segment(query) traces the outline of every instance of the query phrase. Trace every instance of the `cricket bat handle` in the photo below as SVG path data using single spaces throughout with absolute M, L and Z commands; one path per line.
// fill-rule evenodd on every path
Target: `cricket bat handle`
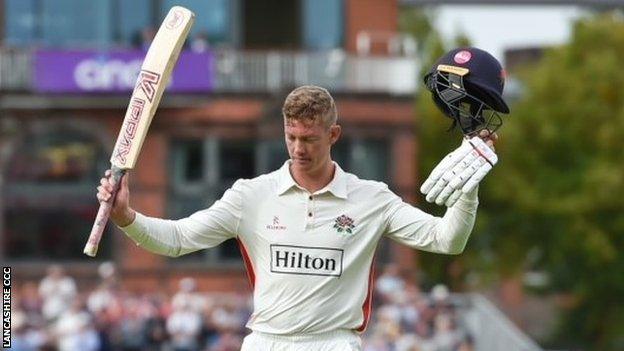
M 111 169 L 112 172 L 111 177 L 114 183 L 111 195 L 108 201 L 100 202 L 100 204 L 97 215 L 92 228 L 87 242 L 83 251 L 87 256 L 95 257 L 97 253 L 98 248 L 102 235 L 107 223 L 118 191 L 121 183 L 121 179 L 127 170 L 112 166 Z

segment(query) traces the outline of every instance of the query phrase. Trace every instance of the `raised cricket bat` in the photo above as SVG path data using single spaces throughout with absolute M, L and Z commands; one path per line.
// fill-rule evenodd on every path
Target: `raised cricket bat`
M 184 7 L 174 6 L 170 10 L 162 23 L 149 48 L 144 60 L 119 134 L 110 160 L 114 187 L 113 193 L 109 200 L 101 203 L 87 243 L 84 249 L 85 254 L 92 257 L 96 255 L 101 237 L 108 220 L 114 199 L 117 193 L 122 176 L 130 169 L 134 168 L 152 118 L 156 110 L 189 31 L 194 21 L 194 13 Z

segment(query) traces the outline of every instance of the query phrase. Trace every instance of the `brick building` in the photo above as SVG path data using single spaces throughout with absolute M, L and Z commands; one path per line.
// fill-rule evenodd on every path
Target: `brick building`
M 284 97 L 295 86 L 314 83 L 329 88 L 336 100 L 344 136 L 333 151 L 333 157 L 346 169 L 362 177 L 384 181 L 407 201 L 415 201 L 417 145 L 415 140 L 413 94 L 417 85 L 417 61 L 410 54 L 411 42 L 397 33 L 398 4 L 394 1 L 359 0 L 239 1 L 188 1 L 176 1 L 196 11 L 197 18 L 187 50 L 205 58 L 206 73 L 196 69 L 198 80 L 206 79 L 205 87 L 175 90 L 176 76 L 155 117 L 136 168 L 131 175 L 132 206 L 145 214 L 175 219 L 211 205 L 237 178 L 247 178 L 276 169 L 287 159 L 283 139 L 280 110 Z M 87 283 L 95 280 L 97 264 L 108 259 L 118 264 L 127 286 L 137 290 L 172 287 L 180 276 L 196 276 L 202 289 L 225 290 L 248 288 L 237 244 L 229 241 L 216 248 L 173 259 L 157 256 L 138 248 L 118 230 L 109 225 L 96 260 L 82 255 L 82 249 L 98 207 L 94 195 L 99 177 L 108 166 L 108 158 L 125 111 L 131 87 L 119 88 L 122 75 L 100 76 L 101 69 L 85 72 L 83 82 L 71 87 L 47 79 L 72 79 L 42 77 L 50 72 L 60 72 L 62 67 L 50 65 L 50 56 L 63 62 L 77 50 L 97 57 L 95 63 L 118 68 L 107 51 L 134 51 L 141 36 L 158 24 L 171 1 L 136 1 L 102 0 L 91 3 L 69 0 L 55 1 L 54 5 L 48 0 L 4 0 L 4 38 L 0 56 L 0 159 L 1 181 L 0 259 L 14 267 L 16 279 L 39 278 L 50 262 L 64 263 L 71 273 Z M 378 251 L 378 262 L 396 261 L 410 267 L 415 252 L 384 240 Z M 76 17 L 76 26 L 56 19 L 64 10 Z

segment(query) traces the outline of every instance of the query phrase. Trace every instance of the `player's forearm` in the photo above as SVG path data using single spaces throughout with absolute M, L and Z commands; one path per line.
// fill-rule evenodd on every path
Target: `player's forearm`
M 134 219 L 125 226 L 119 226 L 136 244 L 151 252 L 162 255 L 175 257 L 180 256 L 181 248 L 178 229 L 173 221 L 150 217 L 145 216 L 135 211 Z
M 137 212 L 134 221 L 127 226 L 120 228 L 138 245 L 153 253 L 174 257 L 180 256 L 201 249 L 213 247 L 230 238 L 235 237 L 236 225 L 225 228 L 224 226 L 236 222 L 234 217 L 230 216 L 228 210 L 224 209 L 225 201 L 218 201 L 218 205 L 206 210 L 200 211 L 188 217 L 177 220 L 167 220 L 145 216 Z
M 450 254 L 460 254 L 464 249 L 471 233 L 473 228 L 476 216 L 478 204 L 478 198 L 477 196 L 478 188 L 476 188 L 469 193 L 462 195 L 458 201 L 453 206 L 448 208 L 444 216 L 438 222 L 435 228 L 435 234 L 436 240 L 439 244 L 444 252 Z
M 172 257 L 176 257 L 204 248 L 216 246 L 226 238 L 202 236 L 198 223 L 189 217 L 178 220 L 171 220 L 149 217 L 136 212 L 134 221 L 127 226 L 121 228 L 136 244 L 151 252 L 158 254 Z

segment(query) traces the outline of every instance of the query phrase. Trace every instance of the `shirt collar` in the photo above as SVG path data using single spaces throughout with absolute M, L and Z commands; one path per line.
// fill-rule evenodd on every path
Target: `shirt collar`
M 332 161 L 335 167 L 334 177 L 327 186 L 315 192 L 315 194 L 320 194 L 328 191 L 338 198 L 347 199 L 347 181 L 346 174 L 338 164 Z M 287 160 L 279 170 L 278 178 L 277 191 L 278 195 L 282 195 L 293 187 L 297 187 L 302 189 L 293 178 L 289 169 L 291 160 Z

